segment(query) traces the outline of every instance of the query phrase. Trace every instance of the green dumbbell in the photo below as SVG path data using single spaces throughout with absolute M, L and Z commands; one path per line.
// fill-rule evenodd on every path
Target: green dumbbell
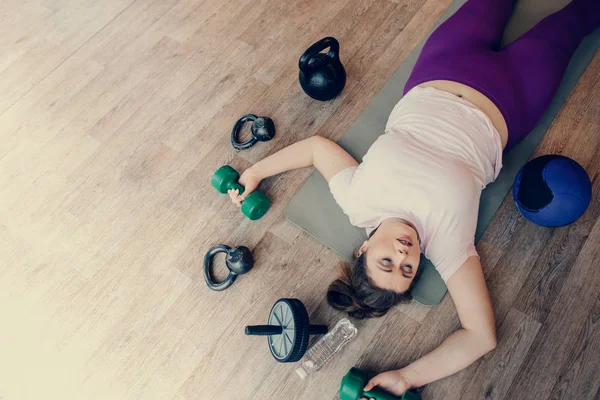
M 359 368 L 353 367 L 344 377 L 341 384 L 339 396 L 341 400 L 358 400 L 362 398 L 381 400 L 421 400 L 421 396 L 413 391 L 407 391 L 400 398 L 386 393 L 376 388 L 369 391 L 362 391 L 368 381 L 366 373 Z
M 229 165 L 225 165 L 218 169 L 214 174 L 212 178 L 212 186 L 219 192 L 226 195 L 229 189 L 238 189 L 240 196 L 244 191 L 244 187 L 237 182 L 240 177 L 238 172 Z M 261 191 L 254 191 L 243 201 L 241 209 L 242 213 L 247 216 L 250 220 L 256 220 L 264 216 L 270 207 L 270 201 Z

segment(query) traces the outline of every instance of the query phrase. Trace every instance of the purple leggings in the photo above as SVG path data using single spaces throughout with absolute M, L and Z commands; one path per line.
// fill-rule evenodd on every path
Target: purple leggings
M 435 30 L 425 44 L 404 90 L 405 94 L 416 85 L 433 80 L 449 80 L 467 85 L 484 94 L 499 108 L 507 123 L 509 135 L 506 151 L 520 142 L 536 125 L 550 104 L 559 86 L 570 59 L 583 38 L 600 25 L 600 0 L 574 0 L 560 11 L 545 18 L 529 31 L 505 48 L 499 49 L 505 26 L 513 10 L 514 0 L 468 0 L 459 10 Z

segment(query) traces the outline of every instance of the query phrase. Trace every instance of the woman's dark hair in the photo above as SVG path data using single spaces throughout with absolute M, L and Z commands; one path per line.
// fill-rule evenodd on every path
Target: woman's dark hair
M 390 308 L 400 303 L 404 303 L 408 302 L 412 299 L 411 290 L 420 277 L 423 268 L 418 268 L 410 287 L 407 291 L 401 294 L 394 291 L 380 288 L 372 284 L 370 279 L 367 275 L 366 268 L 366 252 L 365 252 L 355 259 L 354 266 L 347 263 L 341 264 L 341 276 L 330 284 L 327 291 L 327 301 L 329 305 L 338 310 L 347 312 L 352 317 L 359 319 L 378 317 L 382 316 L 388 312 Z

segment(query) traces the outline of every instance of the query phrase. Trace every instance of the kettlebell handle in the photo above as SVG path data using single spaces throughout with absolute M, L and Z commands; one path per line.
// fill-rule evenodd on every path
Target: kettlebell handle
M 204 274 L 206 282 L 210 289 L 217 291 L 222 291 L 231 286 L 239 275 L 247 273 L 253 266 L 253 258 L 249 249 L 243 246 L 232 248 L 228 245 L 220 244 L 214 246 L 205 254 L 204 261 Z M 215 282 L 211 275 L 212 260 L 218 253 L 227 253 L 226 265 L 229 270 L 229 273 L 226 279 L 219 283 Z
M 221 291 L 226 289 L 234 283 L 236 276 L 231 270 L 226 279 L 219 283 L 217 283 L 212 279 L 211 274 L 212 259 L 219 253 L 227 253 L 231 251 L 231 247 L 226 245 L 221 244 L 212 247 L 206 254 L 204 258 L 204 274 L 206 282 L 210 289 L 217 291 Z
M 327 37 L 315 43 L 308 48 L 302 55 L 299 60 L 299 69 L 302 71 L 306 71 L 310 68 L 309 63 L 312 58 L 326 48 L 330 47 L 330 51 L 325 55 L 335 61 L 339 60 L 339 42 L 335 38 L 331 37 Z
M 233 147 L 238 150 L 242 150 L 247 149 L 253 146 L 258 140 L 258 139 L 254 136 L 245 142 L 241 143 L 237 139 L 238 131 L 244 123 L 250 121 L 254 122 L 258 117 L 252 114 L 246 114 L 239 119 L 235 124 L 232 130 L 231 135 L 231 142 Z

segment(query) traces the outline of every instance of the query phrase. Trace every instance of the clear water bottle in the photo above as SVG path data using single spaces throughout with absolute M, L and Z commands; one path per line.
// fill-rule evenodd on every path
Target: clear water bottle
M 342 318 L 331 331 L 326 334 L 309 349 L 305 354 L 296 372 L 304 380 L 309 374 L 318 370 L 336 354 L 350 341 L 357 335 L 357 328 L 346 318 Z

